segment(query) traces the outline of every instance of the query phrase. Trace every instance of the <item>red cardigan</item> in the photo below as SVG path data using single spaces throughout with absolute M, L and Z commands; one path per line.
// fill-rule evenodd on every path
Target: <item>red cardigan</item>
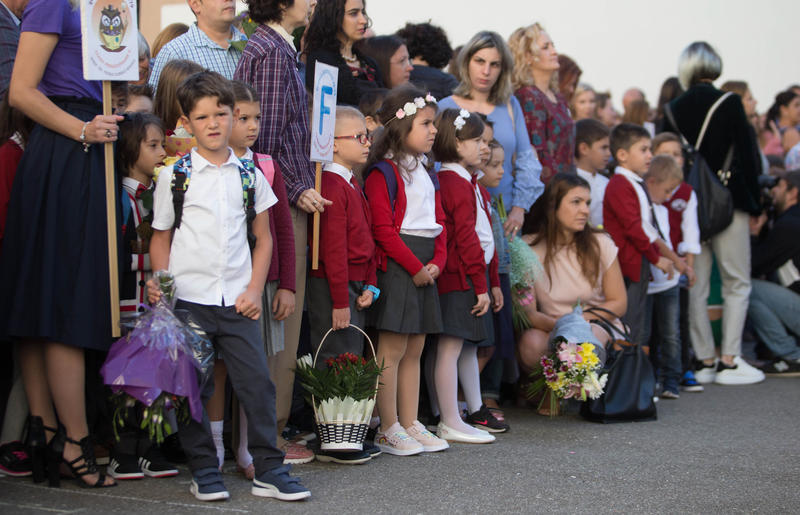
M 359 185 L 355 188 L 342 177 L 334 172 L 323 171 L 321 181 L 321 195 L 332 202 L 320 216 L 319 269 L 310 271 L 310 276 L 327 279 L 334 310 L 349 307 L 349 281 L 362 281 L 367 284 L 376 285 L 375 243 L 372 237 L 371 226 L 371 214 Z M 313 231 L 309 231 L 310 244 Z
M 640 282 L 642 256 L 646 257 L 652 264 L 656 264 L 661 254 L 655 244 L 650 242 L 642 227 L 642 221 L 639 200 L 633 186 L 626 178 L 620 175 L 614 175 L 610 180 L 607 186 L 603 203 L 603 217 L 604 227 L 614 241 L 618 248 L 618 258 L 624 276 L 631 281 Z
M 13 140 L 9 139 L 0 146 L 0 249 L 2 249 L 2 243 L 5 230 L 7 212 L 10 199 L 12 186 L 18 165 L 21 159 L 24 150 Z
M 273 182 L 271 186 L 277 198 L 278 202 L 268 209 L 270 228 L 273 244 L 272 257 L 266 281 L 273 281 L 278 280 L 278 288 L 295 292 L 295 248 L 293 222 L 284 181 L 277 162 L 272 160 L 275 170 Z M 258 160 L 254 161 L 258 167 Z
M 456 291 L 470 290 L 467 278 L 471 279 L 476 295 L 487 293 L 486 271 L 487 267 L 479 238 L 476 232 L 477 208 L 475 191 L 472 184 L 452 170 L 442 169 L 438 174 L 442 195 L 442 205 L 445 215 L 445 227 L 448 235 L 447 242 L 447 261 L 438 281 L 438 289 L 440 294 Z M 492 286 L 499 286 L 499 276 L 497 272 L 497 256 L 496 251 L 489 266 Z M 481 190 L 483 201 L 487 201 Z
M 673 201 L 678 200 L 683 200 L 684 210 L 691 196 L 693 188 L 687 183 L 683 181 L 671 198 L 669 202 L 665 202 L 664 205 L 668 211 L 668 217 L 670 228 L 670 232 L 669 236 L 671 241 L 673 250 L 677 253 L 680 244 L 683 240 L 682 228 L 681 227 L 683 219 L 683 210 L 677 210 L 673 208 Z
M 385 272 L 387 264 L 387 257 L 393 259 L 412 276 L 419 272 L 426 264 L 421 263 L 400 238 L 400 231 L 407 204 L 404 183 L 395 162 L 389 161 L 393 167 L 397 183 L 397 192 L 393 207 L 391 204 L 386 181 L 382 173 L 376 171 L 368 174 L 365 183 L 365 191 L 372 215 L 372 234 L 377 245 L 376 252 L 377 266 Z M 434 255 L 430 263 L 435 264 L 442 272 L 444 269 L 447 256 L 445 218 L 441 205 L 440 190 L 435 193 L 435 203 L 436 220 L 443 228 L 442 232 L 436 237 Z

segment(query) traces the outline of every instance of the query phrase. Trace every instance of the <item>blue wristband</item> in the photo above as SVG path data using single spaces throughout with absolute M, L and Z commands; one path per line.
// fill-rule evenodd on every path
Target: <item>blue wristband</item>
M 373 301 L 375 301 L 379 298 L 380 294 L 380 289 L 379 289 L 375 286 L 371 285 L 368 285 L 364 286 L 363 291 L 371 291 L 373 294 Z

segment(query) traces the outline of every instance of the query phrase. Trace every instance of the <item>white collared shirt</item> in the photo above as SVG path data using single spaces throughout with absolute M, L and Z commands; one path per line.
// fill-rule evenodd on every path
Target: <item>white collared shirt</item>
M 671 279 L 663 272 L 650 263 L 651 275 L 652 279 L 648 285 L 648 294 L 653 294 L 665 291 L 677 285 L 680 279 L 680 274 L 674 273 Z M 667 236 L 670 230 L 669 219 L 669 214 L 667 208 L 662 205 L 653 205 L 654 213 L 662 232 Z M 672 251 L 672 245 L 669 237 L 664 240 L 666 244 Z
M 436 212 L 435 189 L 433 183 L 424 166 L 424 156 L 416 159 L 417 165 L 410 173 L 406 173 L 401 170 L 400 174 L 404 184 L 407 203 L 405 213 L 401 225 L 400 234 L 432 238 L 437 237 L 443 230 L 442 226 L 436 222 Z M 413 157 L 407 157 L 403 162 L 409 168 L 413 163 Z
M 4 2 L 0 1 L 0 6 L 2 6 L 8 12 L 11 17 L 11 20 L 19 27 L 21 23 L 21 21 Z
M 340 164 L 333 162 L 329 162 L 331 163 L 326 163 L 323 167 L 323 171 L 331 172 L 342 177 L 346 181 L 353 187 L 352 183 L 350 182 L 353 177 L 352 171 Z
M 590 185 L 591 194 L 590 217 L 590 224 L 594 227 L 598 227 L 603 225 L 603 201 L 606 189 L 609 179 L 599 173 L 593 174 L 576 166 L 578 176 L 586 180 Z
M 484 253 L 485 264 L 489 264 L 494 256 L 495 248 L 494 236 L 489 218 L 485 208 L 484 200 L 477 184 L 471 185 L 472 176 L 464 167 L 457 163 L 449 163 L 443 163 L 441 169 L 446 170 L 452 170 L 462 178 L 470 183 L 475 195 L 477 214 L 475 231 L 479 238 L 480 243 Z
M 284 27 L 277 23 L 268 23 L 267 26 L 273 30 L 287 41 L 293 49 L 295 44 L 294 39 L 290 33 L 288 33 Z
M 192 173 L 185 195 L 181 225 L 174 233 L 169 257 L 169 271 L 174 275 L 179 299 L 200 304 L 233 306 L 238 296 L 246 290 L 252 276 L 251 257 L 246 234 L 246 215 L 243 206 L 242 182 L 239 170 L 241 163 L 230 148 L 228 160 L 220 166 L 214 165 L 198 154 L 196 148 L 191 151 Z M 160 173 L 155 192 L 153 228 L 159 230 L 171 230 L 174 222 L 174 211 L 171 186 L 173 169 L 165 169 Z M 261 173 L 254 173 L 256 215 L 276 204 L 277 198 Z
M 635 190 L 640 207 L 640 211 L 642 222 L 642 228 L 651 243 L 660 237 L 656 229 L 651 222 L 652 216 L 650 211 L 648 198 L 644 188 L 646 187 L 642 178 L 637 175 L 633 172 L 618 165 L 615 169 L 615 174 L 619 174 L 628 180 Z

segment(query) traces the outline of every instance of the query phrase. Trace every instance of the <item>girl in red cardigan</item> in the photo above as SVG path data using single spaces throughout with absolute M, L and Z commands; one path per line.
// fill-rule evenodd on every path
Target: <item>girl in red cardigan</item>
M 465 110 L 446 109 L 437 116 L 436 125 L 439 132 L 434 147 L 434 155 L 443 163 L 439 175 L 447 236 L 447 261 L 438 283 L 444 328 L 438 340 L 435 360 L 434 381 L 441 417 L 437 430 L 439 437 L 451 441 L 470 443 L 491 443 L 496 438 L 483 428 L 471 426 L 460 419 L 457 397 L 458 384 L 460 380 L 470 414 L 480 412 L 483 407 L 481 397 L 476 345 L 494 335 L 491 317 L 487 315 L 492 301 L 488 290 L 492 289 L 495 310 L 502 307 L 502 296 L 497 268 L 497 258 L 488 205 L 477 183 L 478 168 L 481 164 L 481 151 L 486 145 L 482 139 L 484 124 L 479 117 Z M 484 427 L 488 426 L 489 410 L 483 408 L 484 415 L 477 417 Z
M 270 156 L 255 154 L 249 148 L 258 137 L 260 114 L 259 95 L 250 85 L 237 81 L 231 81 L 235 101 L 234 124 L 228 144 L 243 163 L 250 162 L 263 173 L 279 202 L 269 209 L 270 228 L 274 249 L 262 300 L 262 314 L 260 321 L 266 356 L 272 356 L 283 349 L 284 330 L 283 321 L 295 310 L 295 275 L 294 234 L 286 191 L 280 170 Z M 213 436 L 221 466 L 224 454 L 222 435 L 227 371 L 223 360 L 218 360 L 214 366 L 215 393 L 208 402 L 207 409 Z M 247 420 L 243 408 L 238 406 L 238 443 L 236 455 L 238 468 L 248 479 L 252 479 L 255 471 L 252 458 L 248 451 Z M 305 463 L 313 460 L 314 454 L 304 447 L 290 443 L 291 449 L 286 449 L 287 458 L 291 455 L 293 463 Z
M 400 86 L 388 94 L 378 114 L 385 128 L 372 147 L 366 169 L 365 190 L 372 214 L 372 232 L 377 246 L 378 286 L 381 292 L 373 308 L 373 324 L 379 331 L 377 360 L 385 365 L 377 398 L 381 424 L 374 444 L 387 454 L 408 455 L 444 450 L 449 445 L 431 433 L 417 420 L 420 374 L 420 358 L 427 333 L 441 333 L 442 321 L 435 281 L 444 267 L 446 256 L 446 238 L 437 180 L 425 167 L 425 154 L 431 150 L 437 132 L 434 123 L 436 99 L 410 86 Z

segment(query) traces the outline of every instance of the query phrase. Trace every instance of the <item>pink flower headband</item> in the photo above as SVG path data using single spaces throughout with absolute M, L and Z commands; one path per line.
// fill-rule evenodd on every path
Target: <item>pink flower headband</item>
M 437 104 L 437 100 L 429 93 L 424 97 L 416 97 L 412 102 L 408 102 L 404 104 L 403 108 L 397 110 L 394 117 L 387 121 L 386 124 L 396 119 L 400 120 L 406 117 L 410 117 L 415 115 L 419 109 L 425 108 L 429 104 Z

